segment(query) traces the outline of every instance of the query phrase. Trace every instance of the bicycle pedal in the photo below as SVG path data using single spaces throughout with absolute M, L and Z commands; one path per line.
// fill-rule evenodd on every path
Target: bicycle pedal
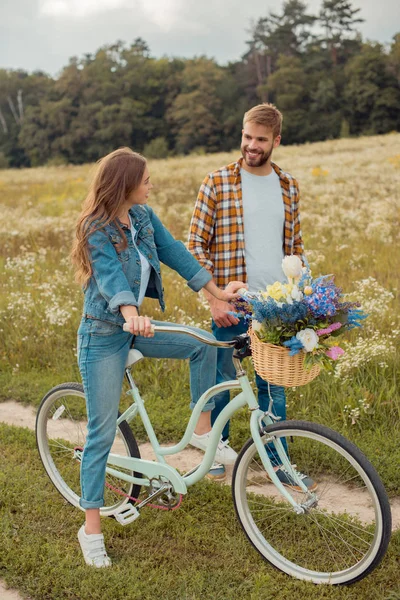
M 129 524 L 136 520 L 140 515 L 139 510 L 135 507 L 130 504 L 128 505 L 124 505 L 114 513 L 114 517 L 120 524 L 124 526 Z

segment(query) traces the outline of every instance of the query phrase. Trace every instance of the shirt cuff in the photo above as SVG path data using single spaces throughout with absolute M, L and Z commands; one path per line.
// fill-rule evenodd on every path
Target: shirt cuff
M 134 306 L 138 308 L 138 304 L 137 300 L 132 292 L 128 291 L 124 291 L 118 293 L 112 297 L 109 303 L 109 309 L 111 313 L 116 314 L 119 312 L 120 306 L 130 305 Z
M 206 269 L 202 267 L 191 279 L 187 281 L 187 284 L 192 290 L 197 292 L 205 286 L 212 278 L 212 274 Z

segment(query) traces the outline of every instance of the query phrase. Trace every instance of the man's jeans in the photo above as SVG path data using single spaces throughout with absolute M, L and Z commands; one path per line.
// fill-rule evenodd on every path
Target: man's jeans
M 270 393 L 273 400 L 273 405 L 272 412 L 277 416 L 281 417 L 281 421 L 286 420 L 286 398 L 284 388 L 273 384 L 269 384 L 256 373 L 256 383 L 258 390 L 258 400 L 260 408 L 264 411 L 268 410 L 270 400 L 268 386 L 270 389 Z M 218 348 L 216 384 L 236 378 L 235 369 L 232 360 L 233 349 Z M 218 327 L 212 320 L 212 331 L 216 339 L 220 341 L 227 341 L 247 331 L 248 327 L 242 318 L 237 325 L 233 325 L 229 327 Z M 215 402 L 215 407 L 212 412 L 212 425 L 220 413 L 228 403 L 230 398 L 229 391 L 219 393 L 213 399 Z M 268 454 L 274 465 L 281 464 L 274 448 L 267 445 Z M 229 421 L 222 432 L 223 439 L 229 438 Z M 282 438 L 282 441 L 287 452 L 286 440 Z
M 81 464 L 81 494 L 80 504 L 83 509 L 99 508 L 104 505 L 103 493 L 105 482 L 105 472 L 107 459 L 115 436 L 117 418 L 125 365 L 132 340 L 132 335 L 122 331 L 120 326 L 94 319 L 83 318 L 78 331 L 78 361 L 86 397 L 88 420 L 88 433 Z M 153 338 L 136 337 L 134 347 L 146 357 L 190 359 L 191 409 L 197 401 L 204 392 L 215 384 L 217 352 L 216 348 L 205 344 L 183 334 L 156 333 Z M 215 406 L 212 399 L 202 410 L 209 411 Z M 201 330 L 197 330 L 211 339 L 211 334 Z M 153 321 L 154 324 L 173 325 L 168 323 Z

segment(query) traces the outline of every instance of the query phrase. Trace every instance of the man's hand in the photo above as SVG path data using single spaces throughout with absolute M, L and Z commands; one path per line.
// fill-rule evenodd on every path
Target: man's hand
M 232 325 L 236 325 L 239 323 L 239 319 L 233 316 L 228 314 L 228 312 L 234 312 L 235 310 L 231 304 L 214 298 L 210 300 L 210 307 L 211 315 L 214 321 L 218 327 L 228 327 Z
M 238 281 L 233 281 L 228 283 L 224 290 L 219 289 L 213 280 L 210 280 L 204 287 L 204 293 L 210 305 L 211 314 L 214 321 L 218 327 L 227 327 L 239 324 L 239 319 L 226 313 L 231 312 L 235 312 L 235 308 L 229 302 L 239 297 L 238 289 L 247 288 L 245 283 Z

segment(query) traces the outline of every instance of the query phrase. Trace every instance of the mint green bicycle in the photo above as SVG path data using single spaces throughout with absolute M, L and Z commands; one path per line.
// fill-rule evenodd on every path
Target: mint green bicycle
M 133 402 L 118 419 L 115 442 L 109 456 L 106 476 L 105 505 L 101 510 L 102 516 L 112 516 L 123 525 L 134 522 L 146 505 L 169 510 L 176 509 L 189 488 L 203 478 L 211 467 L 224 425 L 238 409 L 247 406 L 249 410 L 251 437 L 242 448 L 234 466 L 232 482 L 232 494 L 237 517 L 248 539 L 263 558 L 282 571 L 299 579 L 325 584 L 349 584 L 362 579 L 378 565 L 387 549 L 391 533 L 391 512 L 386 492 L 377 472 L 358 448 L 338 433 L 322 425 L 304 421 L 280 421 L 272 414 L 272 398 L 267 412 L 261 411 L 242 365 L 243 358 L 249 355 L 249 336 L 244 334 L 229 342 L 216 342 L 183 327 L 157 326 L 156 331 L 189 334 L 207 344 L 234 349 L 233 358 L 237 379 L 216 385 L 203 394 L 192 413 L 181 442 L 169 447 L 160 445 L 132 375 L 132 367 L 144 356 L 134 348 L 130 350 L 125 372 Z M 86 412 L 83 388 L 79 383 L 64 383 L 53 388 L 44 397 L 38 410 L 36 425 L 37 444 L 44 467 L 53 484 L 68 502 L 79 508 L 80 486 L 80 463 L 86 436 Z M 183 475 L 166 463 L 166 456 L 181 452 L 189 442 L 202 408 L 209 399 L 224 390 L 239 392 L 221 413 L 214 424 L 210 444 L 200 464 Z M 130 423 L 139 416 L 142 420 L 156 457 L 156 461 L 142 460 Z M 282 464 L 294 482 L 290 487 L 282 485 L 273 468 Z M 303 482 L 302 473 L 307 473 L 319 486 L 310 492 Z M 276 460 L 270 459 L 265 448 L 266 443 L 275 450 Z M 287 442 L 289 455 L 285 452 L 282 442 L 283 437 Z

